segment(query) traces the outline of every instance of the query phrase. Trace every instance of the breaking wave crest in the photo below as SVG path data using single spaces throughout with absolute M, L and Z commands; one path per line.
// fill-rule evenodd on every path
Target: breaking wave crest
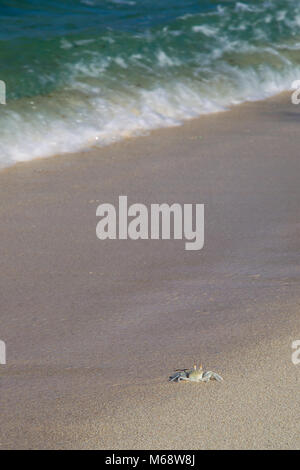
M 45 37 L 22 38 L 23 54 L 0 72 L 7 85 L 7 106 L 0 106 L 0 167 L 19 161 L 66 152 L 73 152 L 108 144 L 129 136 L 139 135 L 156 128 L 179 125 L 185 120 L 207 113 L 225 110 L 234 105 L 245 101 L 262 99 L 290 88 L 293 81 L 300 78 L 300 4 L 290 0 L 283 1 L 221 2 L 203 2 L 208 7 L 201 10 L 195 6 L 187 12 L 179 10 L 177 16 L 158 21 L 141 26 L 139 22 L 132 24 L 133 11 L 136 18 L 142 18 L 146 12 L 133 1 L 125 2 L 105 2 L 123 12 L 124 20 L 113 18 L 110 24 L 97 29 L 94 24 L 84 28 L 77 27 L 69 34 L 48 32 Z M 97 0 L 86 2 L 82 0 L 81 4 L 87 16 L 97 13 Z M 5 41 L 1 41 L 0 59 L 9 53 L 3 49 Z M 16 48 L 21 39 L 9 37 Z

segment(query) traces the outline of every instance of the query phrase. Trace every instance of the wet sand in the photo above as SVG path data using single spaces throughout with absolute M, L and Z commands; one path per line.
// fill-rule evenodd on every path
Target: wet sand
M 131 139 L 78 155 L 67 155 L 20 164 L 0 172 L 0 227 L 1 317 L 0 338 L 7 343 L 7 365 L 0 367 L 0 449 L 37 449 L 104 448 L 108 449 L 299 448 L 299 392 L 300 366 L 293 365 L 291 342 L 300 338 L 299 252 L 300 163 L 299 148 L 300 106 L 291 105 L 289 95 L 285 94 L 269 100 L 242 105 L 228 112 L 203 117 L 178 128 L 155 131 L 149 136 Z M 186 251 L 182 240 L 97 240 L 96 235 L 96 208 L 101 201 L 117 205 L 119 195 L 128 195 L 128 203 L 205 203 L 205 245 L 202 251 Z M 194 384 L 171 384 L 166 381 L 173 369 L 192 366 L 197 361 L 224 376 L 224 383 Z

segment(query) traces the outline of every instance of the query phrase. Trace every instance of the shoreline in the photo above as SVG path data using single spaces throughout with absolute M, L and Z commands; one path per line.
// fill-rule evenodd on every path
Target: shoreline
M 99 153 L 104 149 L 118 145 L 126 144 L 126 142 L 146 137 L 150 137 L 158 132 L 171 131 L 185 126 L 192 122 L 199 121 L 208 117 L 215 116 L 230 112 L 238 108 L 246 106 L 252 103 L 256 103 L 272 101 L 285 100 L 291 93 L 291 91 L 286 90 L 270 96 L 256 100 L 245 101 L 238 104 L 234 104 L 223 110 L 212 111 L 208 113 L 204 113 L 192 118 L 186 118 L 179 124 L 170 126 L 147 129 L 144 129 L 141 134 L 131 135 L 127 137 L 122 137 L 118 140 L 99 146 L 93 146 L 74 152 L 70 151 L 70 152 L 59 153 L 46 156 L 35 157 L 31 160 L 18 161 L 2 167 L 0 165 L 0 173 L 6 170 L 13 169 L 16 167 L 29 164 L 40 161 L 55 158 L 72 157 L 81 155 Z
M 89 152 L 38 159 L 1 169 L 0 176 L 2 306 L 1 339 L 7 342 L 8 364 L 0 370 L 1 410 L 1 448 L 159 448 L 182 449 L 207 448 L 300 448 L 295 417 L 299 409 L 296 393 L 299 387 L 299 369 L 291 361 L 291 341 L 299 338 L 299 328 L 298 212 L 300 197 L 298 178 L 300 167 L 297 138 L 300 108 L 290 103 L 290 96 L 286 93 L 267 100 L 242 104 L 224 113 L 209 114 L 186 122 L 183 126 L 152 131 L 150 135 L 127 140 Z M 128 194 L 128 203 L 202 203 L 206 204 L 204 249 L 197 252 L 184 251 L 184 241 L 116 240 L 101 241 L 96 238 L 96 207 L 101 201 L 115 204 L 120 194 Z M 168 384 L 167 378 L 174 368 L 191 367 L 196 361 L 221 374 L 225 380 L 223 384 Z M 192 415 L 182 414 L 182 410 L 192 410 Z

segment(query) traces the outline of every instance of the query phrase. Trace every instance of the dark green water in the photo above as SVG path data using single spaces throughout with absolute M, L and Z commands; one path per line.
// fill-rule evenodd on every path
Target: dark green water
M 0 105 L 0 166 L 5 166 L 17 161 L 64 152 L 86 149 L 92 146 L 108 144 L 125 136 L 139 134 L 154 128 L 181 124 L 186 119 L 223 109 L 244 101 L 263 98 L 290 88 L 293 81 L 300 78 L 300 2 L 295 0 L 242 1 L 174 0 L 68 0 L 54 1 L 18 0 L 6 1 L 0 0 L 0 79 L 6 83 L 6 105 Z

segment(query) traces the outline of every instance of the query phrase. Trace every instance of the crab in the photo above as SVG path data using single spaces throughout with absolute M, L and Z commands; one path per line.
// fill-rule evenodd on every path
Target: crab
M 216 380 L 220 382 L 224 379 L 218 374 L 212 371 L 204 371 L 201 363 L 198 369 L 195 364 L 192 370 L 186 369 L 176 369 L 174 374 L 169 377 L 169 381 L 179 382 L 183 381 L 196 382 L 207 382 L 211 380 Z

